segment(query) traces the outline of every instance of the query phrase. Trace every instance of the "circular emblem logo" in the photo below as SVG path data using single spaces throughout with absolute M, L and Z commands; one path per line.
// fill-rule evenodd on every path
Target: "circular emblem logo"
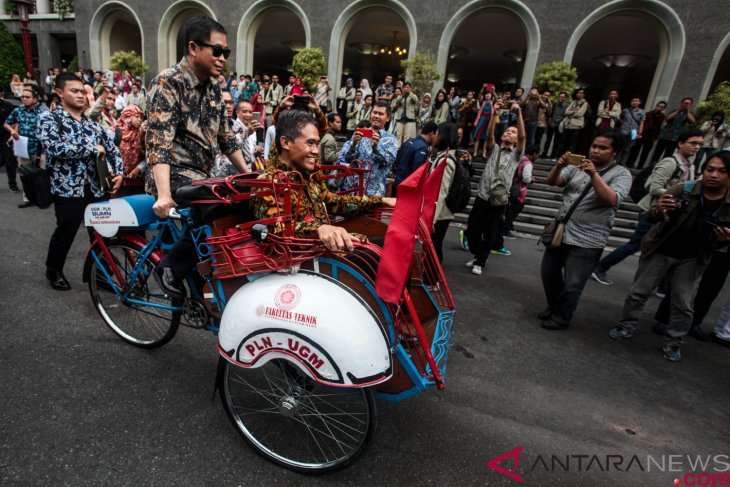
M 290 284 L 286 284 L 277 290 L 275 297 L 275 303 L 278 308 L 285 310 L 290 310 L 297 306 L 301 297 L 301 291 L 296 285 Z

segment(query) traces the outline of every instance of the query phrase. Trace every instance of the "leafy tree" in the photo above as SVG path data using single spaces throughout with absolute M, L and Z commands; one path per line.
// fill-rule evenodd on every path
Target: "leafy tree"
M 716 111 L 720 110 L 724 111 L 726 115 L 726 119 L 730 117 L 730 81 L 724 81 L 704 100 L 699 103 L 695 111 L 695 117 L 698 124 L 699 124 L 710 119 L 712 114 Z
M 413 92 L 420 98 L 426 93 L 431 91 L 434 83 L 441 79 L 434 54 L 430 51 L 417 51 L 411 59 L 401 60 L 401 67 L 406 73 L 406 79 L 411 82 Z
M 21 47 L 15 39 L 13 35 L 7 28 L 4 22 L 0 22 L 0 89 L 7 91 L 13 74 L 18 74 L 22 80 L 25 72 L 24 54 Z
M 572 94 L 575 89 L 578 77 L 577 69 L 564 61 L 555 61 L 542 64 L 537 68 L 537 73 L 534 80 L 534 84 L 542 89 L 550 89 L 553 99 L 557 99 L 558 93 L 564 91 L 568 93 L 568 99 L 572 98 Z
M 136 51 L 117 51 L 111 56 L 110 63 L 110 69 L 113 71 L 117 71 L 121 73 L 125 70 L 128 70 L 134 76 L 142 76 L 145 72 L 149 70 L 149 66 L 144 63 L 141 56 Z
M 305 48 L 301 50 L 294 56 L 292 64 L 293 74 L 302 78 L 304 85 L 311 91 L 317 83 L 322 75 L 326 73 L 326 65 L 324 53 L 320 47 L 315 48 Z
M 74 56 L 68 66 L 68 72 L 74 73 L 79 70 L 79 66 L 78 57 Z

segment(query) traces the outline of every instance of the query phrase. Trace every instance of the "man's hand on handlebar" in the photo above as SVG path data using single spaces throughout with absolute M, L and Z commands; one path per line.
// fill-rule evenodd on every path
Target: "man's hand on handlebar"
M 117 192 L 120 188 L 122 184 L 123 180 L 123 176 L 122 174 L 118 174 L 111 179 L 112 183 L 111 194 L 116 194 Z
M 324 244 L 326 248 L 333 251 L 340 250 L 354 250 L 354 243 L 359 243 L 360 240 L 349 233 L 343 228 L 325 224 L 320 226 L 318 229 L 318 237 Z
M 153 206 L 153 210 L 156 216 L 162 219 L 167 219 L 169 215 L 171 209 L 177 205 L 172 198 L 168 195 L 158 195 L 157 199 Z

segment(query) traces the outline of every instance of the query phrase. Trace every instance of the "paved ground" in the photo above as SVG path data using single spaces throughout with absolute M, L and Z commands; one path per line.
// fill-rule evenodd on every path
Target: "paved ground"
M 66 269 L 75 289 L 67 293 L 52 292 L 43 278 L 45 252 L 54 221 L 52 209 L 17 209 L 18 196 L 7 192 L 3 175 L 0 197 L 0 325 L 0 485 L 217 485 L 520 485 L 486 466 L 490 459 L 520 446 L 524 447 L 517 472 L 528 486 L 669 486 L 682 473 L 642 472 L 635 462 L 630 472 L 606 471 L 606 455 L 624 455 L 624 469 L 634 454 L 646 469 L 646 456 L 728 454 L 730 352 L 715 344 L 690 341 L 683 363 L 666 363 L 659 351 L 660 339 L 649 331 L 650 319 L 631 342 L 611 342 L 605 334 L 618 317 L 622 301 L 637 261 L 633 257 L 614 270 L 615 286 L 588 285 L 571 329 L 563 332 L 542 331 L 533 315 L 545 307 L 538 275 L 541 250 L 531 238 L 509 241 L 513 257 L 492 256 L 482 277 L 473 276 L 462 266 L 468 255 L 456 249 L 455 230 L 449 233 L 445 266 L 458 306 L 446 391 L 435 391 L 396 405 L 379 403 L 379 431 L 367 454 L 348 470 L 320 478 L 305 477 L 280 469 L 257 456 L 234 432 L 212 390 L 216 364 L 215 338 L 205 332 L 183 328 L 169 345 L 148 353 L 124 344 L 107 330 L 92 307 L 80 275 L 85 243 L 78 237 Z M 573 455 L 569 471 L 550 471 L 551 455 Z M 599 455 L 601 465 L 586 466 L 592 455 Z M 707 320 L 717 318 L 720 302 L 716 304 Z M 577 455 L 588 455 L 579 472 Z M 691 470 L 685 460 L 679 472 Z

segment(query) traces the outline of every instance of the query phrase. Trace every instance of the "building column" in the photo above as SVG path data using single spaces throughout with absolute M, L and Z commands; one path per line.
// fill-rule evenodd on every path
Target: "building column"
M 3 1 L 1 2 L 0 3 L 0 15 L 7 15 L 6 7 L 5 6 L 5 2 Z
M 39 54 L 37 70 L 42 74 L 41 79 L 44 79 L 47 70 L 56 67 L 60 67 L 60 52 L 57 40 L 50 32 L 39 31 L 35 32 L 38 48 L 38 56 Z
M 51 4 L 50 0 L 36 0 L 36 13 L 39 14 L 47 14 L 52 13 L 51 10 Z

